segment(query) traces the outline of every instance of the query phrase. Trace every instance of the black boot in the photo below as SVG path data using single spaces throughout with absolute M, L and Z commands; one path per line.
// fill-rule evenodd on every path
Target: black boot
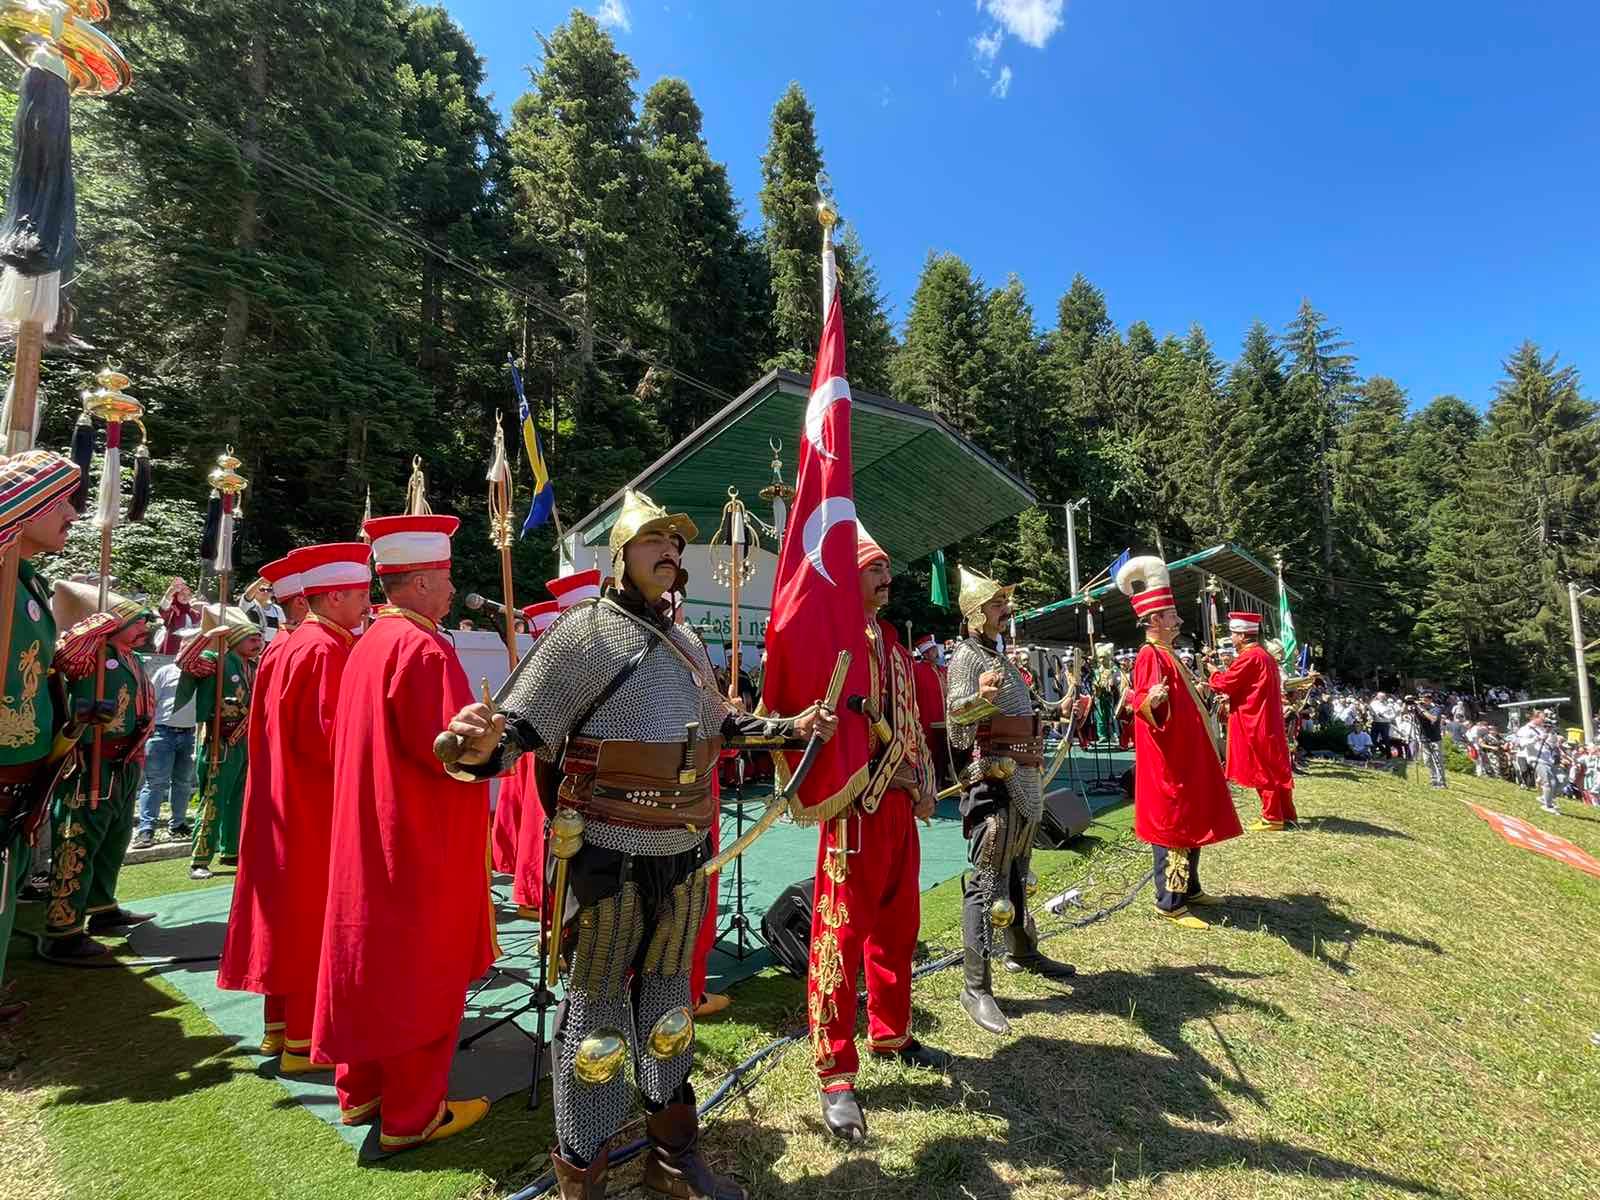
M 589 1166 L 579 1167 L 562 1158 L 557 1147 L 551 1151 L 552 1168 L 556 1177 L 559 1200 L 604 1200 L 606 1191 L 605 1184 L 608 1162 L 606 1147 L 602 1145 Z
M 1003 964 L 1006 971 L 1012 973 L 1030 972 L 1048 979 L 1066 979 L 1074 977 L 1076 973 L 1074 965 L 1048 958 L 1039 951 L 1035 932 L 1028 928 L 1025 922 L 1018 920 L 1005 929 L 1007 949 Z
M 904 1064 L 915 1068 L 942 1073 L 947 1072 L 953 1064 L 953 1057 L 949 1053 L 927 1045 L 912 1037 L 903 1047 L 891 1052 L 891 1056 L 897 1058 Z
M 976 1024 L 990 1033 L 1005 1034 L 1010 1032 L 1009 1022 L 999 1008 L 992 994 L 992 969 L 986 948 L 991 935 L 988 894 L 969 878 L 964 885 L 962 920 L 964 951 L 964 984 L 960 998 L 963 1007 Z
M 643 1177 L 643 1185 L 650 1194 L 675 1200 L 747 1200 L 748 1194 L 744 1188 L 712 1172 L 699 1153 L 697 1146 L 699 1133 L 698 1116 L 695 1105 L 690 1102 L 669 1104 L 647 1116 L 647 1133 L 650 1141 Z
M 834 1136 L 848 1142 L 855 1143 L 863 1142 L 866 1137 L 866 1120 L 852 1087 L 838 1090 L 823 1092 L 821 1096 L 822 1114 L 825 1125 Z
M 154 914 L 134 912 L 118 907 L 113 909 L 92 914 L 88 919 L 87 928 L 89 933 L 103 933 L 138 926 L 153 919 Z
M 967 948 L 964 958 L 964 984 L 960 999 L 963 1008 L 978 1026 L 993 1034 L 1004 1035 L 1010 1032 L 1009 1022 L 998 1006 L 992 994 L 990 961 L 984 951 Z
M 95 940 L 82 931 L 57 938 L 46 938 L 41 953 L 44 958 L 62 962 L 90 960 L 108 957 L 112 954 L 110 948 Z

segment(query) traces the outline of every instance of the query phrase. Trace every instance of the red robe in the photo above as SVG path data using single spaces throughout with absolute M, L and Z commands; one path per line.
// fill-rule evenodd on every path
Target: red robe
M 511 874 L 515 867 L 520 824 L 525 811 L 519 777 L 516 772 L 500 779 L 498 793 L 493 816 L 491 840 L 491 866 L 496 873 Z
M 330 823 L 333 800 L 333 738 L 335 714 L 346 663 L 355 637 L 324 621 L 308 620 L 287 635 L 279 635 L 263 656 L 253 693 L 249 720 L 250 754 L 240 840 L 240 862 L 217 981 L 219 988 L 278 995 L 315 992 L 328 878 Z
M 318 1060 L 357 1064 L 402 1055 L 436 1042 L 459 1026 L 467 985 L 491 965 L 493 945 L 487 875 L 488 785 L 450 779 L 431 750 L 435 738 L 457 711 L 475 699 L 453 646 L 432 622 L 403 610 L 385 607 L 363 635 L 348 660 L 335 721 L 333 810 L 330 877 L 318 982 L 313 1051 Z
M 524 754 L 518 759 L 511 776 L 501 778 L 502 789 L 511 786 L 517 790 L 520 812 L 512 863 L 513 884 L 512 899 L 524 916 L 537 915 L 542 909 L 546 850 L 545 833 L 546 815 L 539 795 L 535 771 L 536 761 L 533 754 Z
M 1227 778 L 1246 788 L 1293 788 L 1293 779 L 1284 719 L 1280 666 L 1263 646 L 1254 644 L 1247 646 L 1225 670 L 1212 674 L 1209 685 L 1229 698 Z
M 1133 672 L 1131 705 L 1135 712 L 1135 835 L 1147 843 L 1174 849 L 1195 848 L 1241 835 L 1242 829 L 1213 743 L 1200 708 L 1181 667 L 1170 652 L 1149 641 L 1139 652 Z M 1164 680 L 1170 696 L 1161 706 L 1152 709 L 1155 724 L 1143 712 L 1148 691 Z

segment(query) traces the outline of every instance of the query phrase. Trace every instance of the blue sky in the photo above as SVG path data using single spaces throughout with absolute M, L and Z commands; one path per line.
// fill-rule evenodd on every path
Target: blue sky
M 1328 3 L 1303 0 L 1141 3 L 1114 0 L 941 0 L 931 3 L 664 0 L 589 0 L 640 72 L 640 91 L 665 74 L 686 78 L 704 111 L 706 134 L 753 223 L 771 105 L 792 78 L 806 89 L 843 214 L 857 227 L 881 275 L 894 320 L 901 321 L 929 250 L 957 252 L 990 284 L 1017 272 L 1027 287 L 1041 327 L 1053 325 L 1056 301 L 1078 271 L 1102 288 L 1119 327 L 1143 318 L 1161 335 L 1200 322 L 1227 359 L 1254 318 L 1279 331 L 1305 295 L 1352 340 L 1362 373 L 1392 375 L 1418 405 L 1445 391 L 1487 404 L 1504 358 L 1525 337 L 1600 379 L 1600 89 L 1600 5 L 1589 3 Z M 486 58 L 497 107 L 508 113 L 540 51 L 531 31 L 554 29 L 573 5 L 519 0 L 445 0 Z

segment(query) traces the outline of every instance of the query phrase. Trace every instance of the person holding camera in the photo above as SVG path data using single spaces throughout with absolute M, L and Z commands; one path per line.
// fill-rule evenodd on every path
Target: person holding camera
M 1441 790 L 1447 787 L 1441 742 L 1444 714 L 1430 693 L 1424 693 L 1421 698 L 1407 697 L 1406 708 L 1415 743 L 1414 757 L 1419 757 L 1426 763 L 1430 777 L 1430 787 Z

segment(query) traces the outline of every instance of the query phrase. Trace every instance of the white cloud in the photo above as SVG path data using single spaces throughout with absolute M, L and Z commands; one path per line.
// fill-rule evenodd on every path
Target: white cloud
M 1003 65 L 991 88 L 991 95 L 999 99 L 1005 99 L 1008 95 L 1013 78 L 1013 69 L 1008 65 Z
M 1030 47 L 1043 49 L 1062 24 L 1064 0 L 977 0 L 981 7 L 998 22 L 1003 29 Z
M 974 36 L 971 40 L 974 57 L 980 64 L 992 62 L 1000 50 L 1004 36 L 1000 28 L 996 27 L 986 33 Z
M 624 0 L 602 0 L 595 14 L 596 21 L 603 27 L 615 27 L 625 33 L 631 32 L 631 18 Z

